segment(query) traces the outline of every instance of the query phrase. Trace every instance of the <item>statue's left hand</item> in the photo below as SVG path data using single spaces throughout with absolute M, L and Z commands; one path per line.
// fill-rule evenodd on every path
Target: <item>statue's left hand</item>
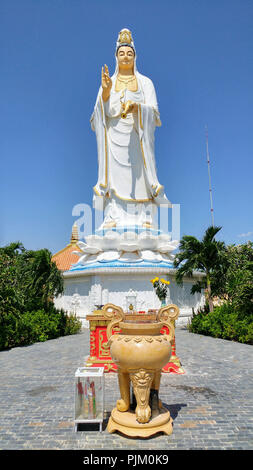
M 138 111 L 138 104 L 134 102 L 130 105 L 129 112 L 133 113 L 137 113 Z

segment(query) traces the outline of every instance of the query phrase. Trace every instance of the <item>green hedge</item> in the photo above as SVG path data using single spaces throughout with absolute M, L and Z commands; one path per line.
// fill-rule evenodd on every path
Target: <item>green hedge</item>
M 193 315 L 189 327 L 189 331 L 196 333 L 223 339 L 236 341 L 242 343 L 253 344 L 253 313 L 244 314 L 236 309 L 232 304 L 224 303 L 223 305 L 214 308 L 213 312 L 200 311 L 199 313 Z
M 21 314 L 15 313 L 2 314 L 0 317 L 0 350 L 32 344 L 36 342 L 41 342 L 61 336 L 69 335 L 78 333 L 81 328 L 81 322 L 77 319 L 75 315 L 67 315 L 67 313 L 62 310 L 58 310 L 53 307 L 52 306 L 48 312 L 43 309 L 35 311 L 27 312 Z

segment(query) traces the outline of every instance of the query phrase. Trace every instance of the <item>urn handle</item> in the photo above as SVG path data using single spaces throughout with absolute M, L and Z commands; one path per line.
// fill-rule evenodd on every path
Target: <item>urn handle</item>
M 175 328 L 174 323 L 177 318 L 178 318 L 180 311 L 179 313 L 179 309 L 175 304 L 171 304 L 166 306 L 159 309 L 157 317 L 157 320 L 164 324 L 163 325 L 168 327 L 169 331 L 169 335 L 166 335 L 168 340 L 168 341 L 172 342 L 175 336 Z
M 112 330 L 119 322 L 123 320 L 124 316 L 124 313 L 121 307 L 117 306 L 113 305 L 115 304 L 107 303 L 102 309 L 102 310 L 106 319 L 111 320 L 108 325 L 107 328 L 107 336 L 108 342 L 105 344 L 109 345 L 109 341 L 112 335 Z

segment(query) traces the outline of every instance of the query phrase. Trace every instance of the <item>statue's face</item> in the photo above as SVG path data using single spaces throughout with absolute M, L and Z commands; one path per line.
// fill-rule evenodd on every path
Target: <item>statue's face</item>
M 118 49 L 117 56 L 119 67 L 120 68 L 128 69 L 133 68 L 134 64 L 134 52 L 132 48 L 128 46 L 122 46 Z

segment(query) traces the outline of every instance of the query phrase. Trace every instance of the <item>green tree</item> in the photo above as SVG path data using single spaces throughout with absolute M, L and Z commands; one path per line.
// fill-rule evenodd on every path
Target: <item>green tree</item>
M 20 242 L 15 242 L 10 244 L 5 247 L 0 247 L 0 314 L 11 312 L 15 313 L 15 312 L 19 311 L 22 304 L 24 300 L 24 292 L 22 282 L 22 277 L 20 271 L 20 267 L 19 258 L 25 250 L 23 246 Z
M 28 289 L 31 289 L 35 298 L 41 298 L 43 304 L 47 308 L 52 299 L 56 297 L 62 293 L 64 288 L 62 276 L 56 265 L 52 260 L 52 256 L 51 252 L 47 249 L 42 249 L 29 254 L 28 253 L 29 262 L 27 266 L 27 271 L 31 281 L 27 284 Z
M 63 292 L 63 281 L 62 276 L 56 265 L 52 260 L 52 255 L 49 250 L 45 249 L 36 251 L 26 250 L 20 242 L 17 242 L 0 248 L 0 312 L 7 313 L 11 311 L 20 313 L 42 308 L 48 308 L 50 302 L 56 297 Z
M 56 265 L 52 260 L 52 255 L 49 250 L 45 249 L 36 251 L 26 250 L 20 242 L 16 242 L 4 247 L 0 247 L 0 350 L 21 345 L 30 344 L 35 341 L 42 341 L 64 335 L 77 333 L 81 327 L 81 323 L 75 315 L 69 315 L 62 310 L 56 309 L 52 299 L 63 292 L 63 281 L 62 276 Z
M 23 245 L 20 241 L 16 241 L 18 242 L 13 242 L 8 245 L 7 245 L 4 247 L 0 247 L 0 256 L 2 255 L 6 255 L 12 258 L 16 257 L 19 254 L 24 252 L 25 250 L 25 249 Z
M 253 243 L 249 241 L 250 242 L 244 244 L 227 246 L 226 250 L 223 254 L 222 268 L 212 273 L 212 283 L 215 295 L 220 297 L 233 304 L 235 310 L 242 312 L 243 314 L 252 313 L 253 309 Z
M 215 238 L 216 234 L 221 230 L 221 227 L 217 227 L 209 226 L 206 231 L 201 241 L 195 237 L 186 235 L 180 240 L 179 251 L 176 255 L 174 261 L 174 267 L 177 268 L 176 281 L 179 285 L 183 285 L 183 277 L 186 276 L 192 277 L 195 269 L 205 274 L 203 281 L 198 281 L 192 286 L 191 293 L 200 292 L 202 288 L 207 288 L 207 297 L 210 311 L 213 312 L 212 287 L 211 285 L 212 273 L 215 269 L 217 272 L 221 268 L 224 251 L 226 250 L 224 242 L 216 241 Z

